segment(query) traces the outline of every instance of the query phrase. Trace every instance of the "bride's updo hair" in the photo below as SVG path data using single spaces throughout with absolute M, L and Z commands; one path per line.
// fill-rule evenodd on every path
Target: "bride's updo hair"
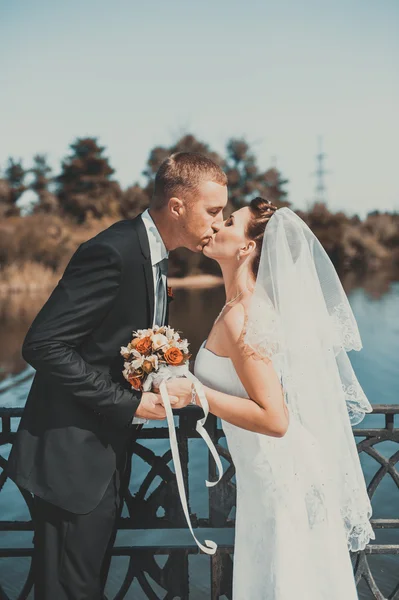
M 260 262 L 260 258 L 264 234 L 267 224 L 271 217 L 277 209 L 270 201 L 260 197 L 256 197 L 248 205 L 251 214 L 251 218 L 247 226 L 246 234 L 249 239 L 256 242 L 255 254 L 251 265 L 251 269 L 255 279 L 257 278 L 258 271 Z

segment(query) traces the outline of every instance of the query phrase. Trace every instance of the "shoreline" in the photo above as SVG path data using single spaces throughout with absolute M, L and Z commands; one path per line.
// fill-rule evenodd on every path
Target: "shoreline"
M 54 273 L 46 268 L 34 273 L 34 278 L 29 270 L 25 273 L 0 283 L 0 301 L 6 301 L 12 298 L 19 299 L 24 295 L 34 297 L 51 293 L 61 278 L 63 273 Z M 391 283 L 399 280 L 399 272 L 392 270 L 382 270 L 378 273 L 367 273 L 347 272 L 339 275 L 340 279 L 347 294 L 355 287 L 362 287 L 366 289 L 374 296 L 378 296 L 388 290 Z M 168 277 L 168 286 L 175 290 L 182 289 L 211 289 L 224 285 L 222 276 L 202 273 L 180 277 Z
M 24 294 L 33 295 L 46 292 L 50 293 L 58 283 L 62 275 L 57 275 L 53 281 L 42 284 L 35 282 L 7 282 L 0 285 L 0 298 L 4 298 L 15 295 Z M 178 289 L 189 288 L 194 289 L 213 288 L 223 285 L 223 277 L 209 274 L 198 274 L 196 275 L 189 275 L 181 278 L 177 277 L 168 278 L 168 285 L 174 289 Z

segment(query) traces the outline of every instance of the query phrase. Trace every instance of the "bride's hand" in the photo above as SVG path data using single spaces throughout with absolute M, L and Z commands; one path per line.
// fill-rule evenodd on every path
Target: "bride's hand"
M 177 402 L 173 404 L 172 408 L 176 409 L 183 408 L 189 404 L 191 399 L 191 392 L 192 384 L 190 380 L 184 377 L 177 378 L 173 378 L 166 381 L 167 390 L 170 397 L 173 396 L 178 398 Z M 158 393 L 158 389 L 154 387 L 154 391 Z

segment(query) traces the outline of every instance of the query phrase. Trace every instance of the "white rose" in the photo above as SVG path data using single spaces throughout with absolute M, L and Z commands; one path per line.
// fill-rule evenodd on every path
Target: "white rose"
M 136 370 L 137 369 L 141 368 L 145 359 L 145 357 L 144 356 L 140 356 L 140 358 L 138 358 L 132 361 L 131 364 L 132 369 Z
M 166 336 L 168 340 L 169 341 L 173 339 L 174 334 L 174 330 L 170 327 L 168 326 L 166 329 Z
M 158 368 L 158 356 L 156 355 L 150 355 L 148 358 L 147 356 L 145 360 L 149 361 L 152 365 L 154 370 L 156 371 Z
M 177 346 L 183 353 L 187 354 L 188 352 L 188 348 L 189 344 L 187 340 L 186 339 L 179 342 L 178 341 Z
M 165 335 L 161 334 L 156 334 L 151 337 L 152 345 L 153 343 L 153 348 L 155 351 L 161 348 L 166 345 L 168 345 L 168 340 Z
M 142 338 L 147 337 L 153 334 L 154 333 L 153 329 L 140 329 L 135 332 L 132 333 L 135 333 L 138 337 Z

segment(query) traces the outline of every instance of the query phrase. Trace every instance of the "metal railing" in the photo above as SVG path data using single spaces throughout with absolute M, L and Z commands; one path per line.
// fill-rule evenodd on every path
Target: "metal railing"
M 134 494 L 129 487 L 125 500 L 124 512 L 129 516 L 122 516 L 118 525 L 119 530 L 136 530 L 133 543 L 128 545 L 115 544 L 113 557 L 128 557 L 125 573 L 120 578 L 119 590 L 112 594 L 112 600 L 121 600 L 135 589 L 140 590 L 139 598 L 160 599 L 180 599 L 199 598 L 198 593 L 194 596 L 190 595 L 190 572 L 189 557 L 200 553 L 194 541 L 178 542 L 178 528 L 187 529 L 179 498 L 175 476 L 171 466 L 171 451 L 167 451 L 162 455 L 158 455 L 147 445 L 147 440 L 168 439 L 168 431 L 166 427 L 144 427 L 134 444 L 133 455 L 133 472 L 138 470 L 134 463 L 141 460 L 147 465 L 147 472 Z M 235 471 L 229 452 L 219 441 L 225 436 L 215 417 L 209 415 L 206 427 L 220 454 L 228 462 L 221 482 L 214 488 L 208 488 L 208 517 L 200 518 L 190 510 L 193 527 L 207 528 L 206 536 L 218 542 L 218 552 L 209 558 L 209 599 L 216 600 L 223 597 L 232 599 L 232 584 L 234 519 L 230 515 L 235 506 L 236 490 L 233 480 Z M 372 413 L 384 415 L 384 425 L 378 428 L 354 429 L 354 435 L 361 440 L 357 444 L 359 454 L 366 454 L 378 463 L 378 467 L 368 486 L 369 495 L 372 500 L 385 476 L 389 475 L 399 489 L 399 474 L 396 468 L 399 457 L 399 451 L 394 452 L 388 459 L 378 446 L 384 442 L 399 442 L 399 429 L 395 427 L 395 415 L 399 415 L 399 405 L 375 405 Z M 357 585 L 366 585 L 370 592 L 370 599 L 385 600 L 370 563 L 370 555 L 399 555 L 399 544 L 372 543 L 363 551 L 352 555 Z M 198 408 L 191 407 L 175 412 L 179 422 L 176 428 L 188 501 L 190 505 L 188 479 L 189 439 L 200 437 L 195 430 L 195 423 L 202 411 Z M 0 446 L 13 442 L 12 420 L 21 418 L 23 408 L 0 408 L 1 425 Z M 33 521 L 14 521 L 0 520 L 0 532 L 33 531 Z M 32 557 L 32 547 L 0 547 L 0 558 Z M 395 515 L 387 519 L 372 519 L 374 530 L 399 529 L 399 519 Z M 33 577 L 31 564 L 18 596 L 9 600 L 25 600 L 32 590 Z M 0 492 L 4 485 L 6 460 L 0 456 Z M 19 489 L 31 515 L 33 498 L 27 491 Z M 208 480 L 216 480 L 215 462 L 210 457 L 208 465 Z M 148 542 L 142 530 L 156 532 L 156 541 Z M 388 596 L 389 600 L 399 600 L 399 584 Z M 167 555 L 167 561 L 161 567 L 156 557 Z M 9 598 L 0 584 L 0 598 L 5 600 Z M 226 529 L 231 531 L 231 539 L 226 542 Z

